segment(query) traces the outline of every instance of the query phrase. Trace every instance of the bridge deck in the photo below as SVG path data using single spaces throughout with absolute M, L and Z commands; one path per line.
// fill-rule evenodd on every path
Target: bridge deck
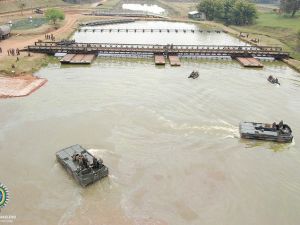
M 95 55 L 91 54 L 66 54 L 60 61 L 61 63 L 78 64 L 91 64 L 95 57 Z
M 62 63 L 69 63 L 71 59 L 76 55 L 74 54 L 67 54 L 59 61 Z
M 238 57 L 236 58 L 238 62 L 239 62 L 245 67 L 261 67 L 259 68 L 263 67 L 263 64 L 258 60 L 254 58 L 248 58 Z
M 155 64 L 158 65 L 165 65 L 166 61 L 165 63 L 165 57 L 162 55 L 156 55 L 154 56 L 155 62 Z
M 35 45 L 28 46 L 26 50 L 33 52 L 52 54 L 59 53 L 57 52 L 72 54 L 96 54 L 100 53 L 111 54 L 134 54 L 138 55 L 147 54 L 181 55 L 186 56 L 231 56 L 232 58 L 243 57 L 273 57 L 277 59 L 288 58 L 290 53 L 283 51 L 281 47 L 259 46 L 227 46 L 205 45 L 162 45 L 140 44 L 124 44 L 102 43 L 80 43 L 62 44 L 59 42 L 36 42 Z
M 176 55 L 169 55 L 169 61 L 171 66 L 180 66 L 181 65 L 179 57 Z
M 139 28 L 132 29 L 134 28 L 82 28 L 78 29 L 78 32 L 120 32 L 129 32 L 138 33 L 138 32 L 142 33 L 149 32 L 153 33 L 156 32 L 160 33 L 164 32 L 171 33 L 169 32 L 182 33 L 196 33 L 194 32 L 202 33 L 204 32 L 209 33 L 213 32 L 217 33 L 221 33 L 223 31 L 221 30 L 209 30 L 191 29 L 163 29 Z

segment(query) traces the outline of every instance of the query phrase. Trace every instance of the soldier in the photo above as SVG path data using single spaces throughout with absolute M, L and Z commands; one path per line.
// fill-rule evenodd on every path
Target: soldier
M 88 159 L 84 156 L 82 156 L 83 166 L 86 168 L 90 167 L 89 166 Z
M 74 153 L 72 157 L 73 161 L 78 161 L 79 154 L 78 153 Z
M 79 155 L 78 158 L 78 163 L 81 169 L 83 166 L 83 159 L 81 155 Z
M 275 121 L 272 125 L 273 130 L 277 130 L 277 126 Z
M 93 168 L 97 169 L 98 167 L 99 169 L 99 162 L 98 161 L 94 156 L 93 161 Z
M 282 128 L 283 126 L 283 121 L 281 120 L 278 125 L 279 125 L 279 128 Z

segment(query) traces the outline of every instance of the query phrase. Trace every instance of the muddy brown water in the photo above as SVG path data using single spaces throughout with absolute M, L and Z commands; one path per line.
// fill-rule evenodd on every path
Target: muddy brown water
M 245 69 L 233 60 L 199 59 L 184 59 L 181 67 L 155 67 L 152 59 L 123 59 L 99 58 L 90 66 L 64 66 L 53 64 L 42 69 L 36 74 L 50 80 L 45 86 L 28 97 L 0 100 L 0 181 L 8 187 L 11 197 L 7 206 L 1 211 L 1 215 L 16 215 L 15 224 L 70 224 L 141 225 L 146 224 L 167 225 L 197 224 L 208 225 L 222 224 L 241 225 L 263 224 L 270 225 L 298 225 L 300 220 L 300 155 L 297 143 L 300 138 L 299 110 L 300 106 L 300 79 L 299 74 L 281 62 L 264 62 L 264 69 Z M 84 189 L 79 186 L 55 160 L 55 152 L 77 142 L 104 160 L 110 171 L 109 177 Z M 274 122 L 282 119 L 292 126 L 295 139 L 290 145 L 267 142 L 240 140 L 238 130 L 238 122 L 243 121 Z M 278 77 L 282 85 L 275 86 L 267 82 L 267 76 L 271 74 Z M 220 42 L 218 34 L 207 34 L 207 42 Z M 200 75 L 196 80 L 186 79 L 190 72 L 197 69 Z M 186 34 L 187 39 L 196 40 L 203 39 L 200 34 Z M 240 42 L 229 36 L 222 34 L 232 45 Z M 174 34 L 169 34 L 167 41 L 174 40 Z M 123 34 L 123 41 L 131 34 Z M 96 37 L 86 36 L 91 39 Z

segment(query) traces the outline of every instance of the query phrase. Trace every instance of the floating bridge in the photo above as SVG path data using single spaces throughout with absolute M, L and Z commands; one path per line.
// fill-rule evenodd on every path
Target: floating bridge
M 284 51 L 281 47 L 259 46 L 234 46 L 212 45 L 164 45 L 142 44 L 124 44 L 102 43 L 70 43 L 68 44 L 60 42 L 34 42 L 36 44 L 28 46 L 25 50 L 32 52 L 49 54 L 53 55 L 56 53 L 81 54 L 92 54 L 96 55 L 101 54 L 108 54 L 136 55 L 136 56 L 143 55 L 161 55 L 168 56 L 172 55 L 181 56 L 217 56 L 215 57 L 229 56 L 233 58 L 242 57 L 270 57 L 281 60 L 289 57 L 289 53 Z
M 79 31 L 77 32 L 104 32 L 113 33 L 111 32 L 118 33 L 123 32 L 127 33 L 131 32 L 132 33 L 144 33 L 148 32 L 153 33 L 162 33 L 164 32 L 169 33 L 173 32 L 178 33 L 210 33 L 214 32 L 215 33 L 220 33 L 224 31 L 220 30 L 211 30 L 191 29 L 165 29 L 137 28 L 139 29 L 135 28 L 81 28 L 77 30 Z
M 102 16 L 115 17 L 115 16 L 122 17 L 128 17 L 145 18 L 152 18 L 167 19 L 167 17 L 166 16 L 152 13 L 138 12 L 117 12 L 108 11 L 96 10 L 86 15 L 98 16 Z

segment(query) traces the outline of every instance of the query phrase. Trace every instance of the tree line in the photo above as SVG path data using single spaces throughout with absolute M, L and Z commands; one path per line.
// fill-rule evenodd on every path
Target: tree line
M 291 14 L 292 17 L 294 17 L 296 13 L 300 8 L 300 0 L 281 0 L 280 3 L 280 8 L 282 12 L 286 13 Z
M 246 0 L 202 0 L 198 5 L 198 11 L 204 13 L 208 20 L 218 20 L 222 21 L 227 25 L 233 24 L 236 25 L 243 25 L 252 24 L 257 16 L 257 12 L 256 8 L 254 4 Z

